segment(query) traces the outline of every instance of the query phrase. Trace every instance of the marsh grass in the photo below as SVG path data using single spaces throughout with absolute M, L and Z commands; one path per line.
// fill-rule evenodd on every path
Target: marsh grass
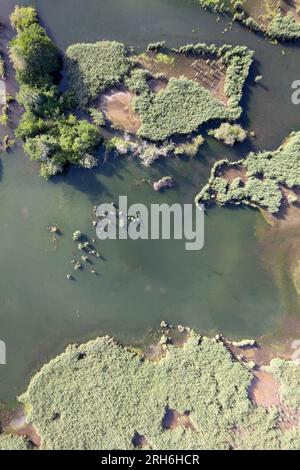
M 300 186 L 300 132 L 293 132 L 279 148 L 272 152 L 265 152 L 251 153 L 243 160 L 231 163 L 227 160 L 223 160 L 216 163 L 212 170 L 210 179 L 196 198 L 197 202 L 204 202 L 213 201 L 220 205 L 231 204 L 245 204 L 266 209 L 272 213 L 278 213 L 281 207 L 283 199 L 282 186 L 292 189 Z M 240 165 L 245 171 L 245 179 L 243 182 L 239 176 L 232 181 L 230 181 L 224 177 L 224 170 Z

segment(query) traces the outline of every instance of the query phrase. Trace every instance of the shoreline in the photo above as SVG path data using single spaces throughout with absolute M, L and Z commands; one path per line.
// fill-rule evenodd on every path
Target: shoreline
M 276 409 L 280 417 L 278 421 L 278 431 L 283 432 L 287 430 L 300 431 L 300 390 L 299 394 L 299 409 L 293 409 L 283 401 L 280 391 L 280 382 L 269 369 L 275 361 L 281 361 L 286 364 L 293 364 L 300 367 L 300 355 L 298 342 L 282 341 L 275 346 L 270 339 L 252 340 L 230 341 L 221 334 L 217 334 L 214 338 L 198 336 L 196 332 L 187 327 L 180 326 L 174 327 L 163 321 L 160 329 L 155 332 L 161 335 L 159 341 L 143 349 L 131 347 L 121 344 L 113 338 L 107 336 L 98 338 L 80 346 L 72 345 L 68 346 L 65 353 L 59 355 L 43 366 L 40 371 L 33 375 L 30 384 L 46 369 L 61 359 L 68 351 L 82 349 L 98 342 L 104 342 L 115 347 L 119 348 L 120 352 L 129 355 L 133 360 L 144 361 L 154 364 L 158 367 L 168 356 L 172 350 L 183 350 L 197 337 L 202 341 L 207 341 L 220 346 L 230 355 L 231 361 L 246 370 L 251 379 L 247 388 L 247 398 L 252 405 L 268 412 Z M 7 439 L 12 438 L 11 445 L 21 445 L 25 444 L 28 449 L 34 449 L 47 448 L 42 435 L 38 430 L 39 425 L 29 419 L 32 412 L 32 405 L 23 401 L 28 391 L 19 398 L 20 405 L 13 411 L 6 410 L 0 418 L 0 423 L 2 431 L 0 435 L 0 450 L 2 446 L 1 438 L 7 446 Z M 190 417 L 170 408 L 162 422 L 165 429 L 174 430 L 181 426 L 187 432 L 197 433 L 197 429 Z M 142 439 L 137 447 L 142 448 L 148 448 L 146 440 Z M 40 402 L 41 407 L 45 406 Z

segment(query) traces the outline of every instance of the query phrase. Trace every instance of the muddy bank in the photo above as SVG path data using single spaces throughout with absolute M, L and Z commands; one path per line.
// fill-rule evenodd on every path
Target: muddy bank
M 98 102 L 99 107 L 104 114 L 110 125 L 117 129 L 120 129 L 133 134 L 136 134 L 141 125 L 140 117 L 133 111 L 133 102 L 135 95 L 125 88 L 113 89 L 109 93 L 103 94 Z

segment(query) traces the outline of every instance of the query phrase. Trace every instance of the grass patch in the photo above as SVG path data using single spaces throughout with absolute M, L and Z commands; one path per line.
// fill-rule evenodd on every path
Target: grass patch
M 83 108 L 87 106 L 89 102 L 93 101 L 99 94 L 119 83 L 128 72 L 130 67 L 130 62 L 124 45 L 117 42 L 103 41 L 90 44 L 76 44 L 69 47 L 66 51 L 65 61 L 70 91 L 75 94 L 78 105 Z
M 296 14 L 299 15 L 299 6 L 295 6 L 293 2 L 289 6 L 286 1 L 283 6 L 280 1 L 268 0 L 262 0 L 259 6 L 251 4 L 251 0 L 198 0 L 202 6 L 216 13 L 227 13 L 231 15 L 234 21 L 240 21 L 244 26 L 253 31 L 258 31 L 262 32 L 268 37 L 273 40 L 298 40 L 300 37 L 300 23 L 298 18 L 294 16 L 293 11 L 295 9 Z
M 242 366 L 232 360 L 230 355 L 223 345 L 193 334 L 183 349 L 168 346 L 166 356 L 157 363 L 150 362 L 115 344 L 110 338 L 100 338 L 79 347 L 69 347 L 66 352 L 49 363 L 32 379 L 27 391 L 21 398 L 29 411 L 28 419 L 33 422 L 42 437 L 43 447 L 53 449 L 130 449 L 134 448 L 132 440 L 135 433 L 143 434 L 152 449 L 180 449 L 229 448 L 232 437 L 232 425 L 240 424 L 252 408 L 247 396 L 247 390 L 251 377 L 249 372 Z M 167 407 L 182 413 L 187 412 L 198 433 L 182 428 L 172 431 L 165 431 L 161 424 Z
M 281 188 L 282 185 L 288 188 L 292 189 L 300 186 L 300 132 L 294 132 L 289 137 L 278 149 L 272 152 L 268 152 L 250 153 L 245 159 L 238 162 L 231 163 L 226 160 L 219 161 L 213 167 L 209 181 L 196 198 L 196 202 L 204 202 L 213 201 L 219 205 L 232 204 L 242 204 L 251 205 L 255 207 L 262 207 L 272 213 L 276 213 L 280 210 L 283 198 Z M 228 169 L 236 167 L 236 165 L 242 167 L 246 173 L 244 182 L 239 176 L 233 180 L 229 181 L 224 175 Z
M 246 131 L 239 125 L 232 125 L 228 123 L 223 123 L 220 127 L 214 130 L 210 130 L 208 133 L 216 139 L 223 142 L 227 145 L 233 146 L 237 142 L 242 142 L 246 139 L 247 135 Z
M 18 436 L 9 435 L 1 434 L 0 437 L 0 450 L 3 451 L 11 450 L 16 451 L 20 451 L 29 450 L 30 446 L 28 440 L 25 438 Z

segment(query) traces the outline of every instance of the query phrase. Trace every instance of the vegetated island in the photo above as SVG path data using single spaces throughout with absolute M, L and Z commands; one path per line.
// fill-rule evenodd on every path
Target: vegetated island
M 208 182 L 196 197 L 196 203 L 214 203 L 221 206 L 229 204 L 240 205 L 246 205 L 266 210 L 271 214 L 279 216 L 290 206 L 299 205 L 300 169 L 300 132 L 293 132 L 277 150 L 260 152 L 256 153 L 252 152 L 245 158 L 235 162 L 231 162 L 226 159 L 216 162 L 212 169 L 210 178 Z
M 24 405 L 31 433 L 35 438 L 38 448 L 51 450 L 90 449 L 161 449 L 297 449 L 300 445 L 300 364 L 294 361 L 273 358 L 268 366 L 262 366 L 255 355 L 260 353 L 255 341 L 245 340 L 239 343 L 229 342 L 219 334 L 213 339 L 199 336 L 196 332 L 181 328 L 185 333 L 180 345 L 171 344 L 168 329 L 158 343 L 160 354 L 152 359 L 129 348 L 125 348 L 109 337 L 101 337 L 86 344 L 69 346 L 65 352 L 48 363 L 32 378 L 27 390 L 19 399 Z M 0 449 L 32 449 L 36 447 L 28 437 L 2 434 L 0 438 Z
M 58 50 L 38 21 L 36 10 L 31 7 L 17 7 L 11 16 L 11 22 L 18 35 L 10 43 L 10 56 L 16 71 L 16 78 L 20 87 L 17 100 L 25 110 L 15 134 L 24 141 L 24 149 L 29 158 L 41 162 L 41 175 L 47 178 L 61 172 L 68 163 L 92 169 L 97 163 L 96 151 L 103 138 L 102 128 L 106 127 L 113 132 L 110 138 L 105 137 L 104 146 L 107 152 L 116 152 L 122 155 L 130 154 L 138 157 L 147 165 L 160 156 L 175 155 L 195 155 L 203 141 L 202 136 L 197 134 L 201 126 L 214 120 L 236 121 L 243 112 L 240 104 L 246 79 L 252 62 L 253 52 L 246 47 L 225 45 L 219 48 L 214 45 L 199 44 L 183 46 L 178 49 L 168 49 L 164 43 L 150 44 L 146 52 L 139 54 L 114 41 L 102 41 L 91 44 L 76 44 L 68 48 L 64 58 L 60 57 Z M 69 85 L 68 91 L 62 92 L 59 87 L 60 75 L 65 69 Z M 182 143 L 174 143 L 171 138 L 179 135 L 186 136 Z M 78 119 L 79 111 L 84 118 Z
M 234 21 L 239 21 L 250 30 L 263 33 L 272 40 L 278 40 L 282 41 L 289 40 L 298 40 L 300 37 L 300 0 L 294 0 L 290 1 L 286 0 L 262 0 L 258 1 L 248 0 L 197 0 L 202 6 L 217 13 L 225 13 L 230 15 Z

